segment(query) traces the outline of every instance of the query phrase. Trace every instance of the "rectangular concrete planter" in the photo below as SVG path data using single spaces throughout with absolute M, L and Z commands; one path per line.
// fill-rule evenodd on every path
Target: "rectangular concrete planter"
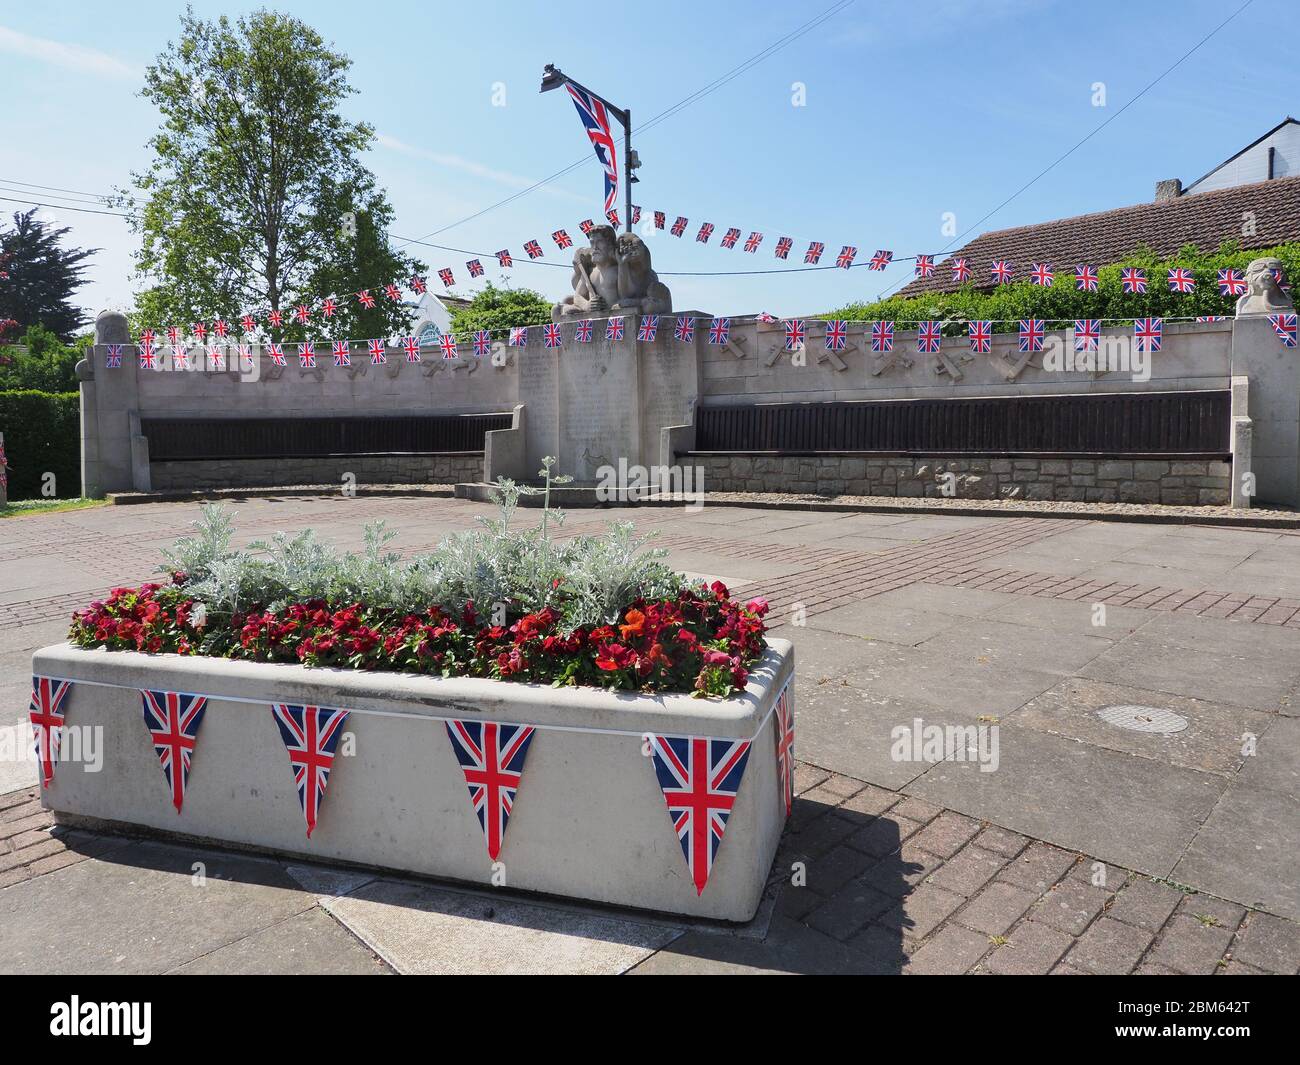
M 33 674 L 74 681 L 64 705 L 66 727 L 102 726 L 103 760 L 97 773 L 78 761 L 61 762 L 41 800 L 63 822 L 117 823 L 325 861 L 337 860 L 487 885 L 495 871 L 443 722 L 452 718 L 536 725 L 494 878 L 511 889 L 737 922 L 752 918 L 761 900 L 786 816 L 775 755 L 774 701 L 793 676 L 793 647 L 785 640 L 771 640 L 744 693 L 725 700 L 570 689 L 463 678 L 449 679 L 74 648 L 64 643 L 34 653 Z M 706 888 L 698 895 L 641 736 L 647 732 L 753 740 L 747 767 Z M 315 833 L 307 840 L 292 770 L 271 709 L 273 701 L 353 710 L 344 728 L 355 737 L 355 753 L 335 759 Z M 196 743 L 182 814 L 177 814 L 143 720 L 139 689 L 182 691 L 210 696 Z

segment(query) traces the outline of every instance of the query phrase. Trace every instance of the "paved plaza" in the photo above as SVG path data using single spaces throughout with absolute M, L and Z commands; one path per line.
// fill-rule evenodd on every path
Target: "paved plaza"
M 729 928 L 286 860 L 56 829 L 36 799 L 32 761 L 0 761 L 0 970 L 88 972 L 739 972 L 1246 973 L 1300 970 L 1300 531 L 1058 518 L 764 510 L 714 506 L 571 512 L 560 535 L 601 530 L 610 519 L 632 519 L 686 573 L 723 579 L 739 596 L 767 595 L 773 632 L 796 644 L 797 799 L 759 916 L 748 927 Z M 197 503 L 151 503 L 0 520 L 0 726 L 20 728 L 29 695 L 31 651 L 63 638 L 69 614 L 112 586 L 151 578 L 162 547 L 186 533 Z M 493 509 L 453 498 L 300 496 L 242 500 L 234 505 L 243 541 L 310 526 L 339 546 L 359 547 L 363 524 L 381 517 L 400 534 L 394 546 L 413 554 Z M 931 726 L 977 726 L 971 748 L 932 753 L 922 741 Z

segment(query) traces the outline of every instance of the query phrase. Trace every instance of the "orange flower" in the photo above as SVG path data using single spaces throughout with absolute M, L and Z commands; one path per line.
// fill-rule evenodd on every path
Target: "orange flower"
M 637 609 L 630 609 L 625 616 L 627 624 L 618 626 L 624 639 L 642 634 L 645 622 L 645 615 Z

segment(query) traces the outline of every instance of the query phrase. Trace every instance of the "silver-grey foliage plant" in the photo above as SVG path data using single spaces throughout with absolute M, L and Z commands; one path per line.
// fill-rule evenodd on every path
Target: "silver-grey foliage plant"
M 570 479 L 551 475 L 552 458 L 538 471 L 547 479 L 544 490 L 499 479 L 493 495 L 499 511 L 496 518 L 479 517 L 480 528 L 450 535 L 429 552 L 406 559 L 387 548 L 396 535 L 379 521 L 366 525 L 362 552 L 338 552 L 307 530 L 293 536 L 281 533 L 243 549 L 233 549 L 233 514 L 222 505 L 205 504 L 193 535 L 164 550 L 165 571 L 184 573 L 186 592 L 214 618 L 259 608 L 277 610 L 292 602 L 320 598 L 337 605 L 354 603 L 418 614 L 436 604 L 457 613 L 470 601 L 480 615 L 491 617 L 500 603 L 510 618 L 551 606 L 561 614 L 566 628 L 617 622 L 633 600 L 675 596 L 687 580 L 662 562 L 665 550 L 644 548 L 649 536 L 636 537 L 631 522 L 612 522 L 605 536 L 576 536 L 559 543 L 551 538 L 552 529 L 563 525 L 564 513 L 550 507 L 550 486 Z M 512 526 L 521 495 L 545 492 L 541 524 L 521 531 Z

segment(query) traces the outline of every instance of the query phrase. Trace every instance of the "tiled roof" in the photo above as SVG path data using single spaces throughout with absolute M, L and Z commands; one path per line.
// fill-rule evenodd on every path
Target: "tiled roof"
M 1184 244 L 1193 243 L 1203 251 L 1215 251 L 1224 240 L 1237 239 L 1246 250 L 1300 240 L 1300 176 L 1266 181 L 1042 223 L 985 233 L 950 255 L 968 258 L 973 283 L 979 288 L 992 287 L 989 271 L 991 262 L 1002 258 L 1014 264 L 1017 280 L 1026 277 L 1034 261 L 1051 262 L 1059 272 L 1072 269 L 1077 264 L 1100 266 L 1120 261 L 1144 244 L 1163 258 L 1177 252 Z M 938 264 L 931 278 L 911 280 L 897 295 L 904 297 L 956 289 L 946 262 Z M 1244 213 L 1254 213 L 1255 235 L 1242 235 Z

